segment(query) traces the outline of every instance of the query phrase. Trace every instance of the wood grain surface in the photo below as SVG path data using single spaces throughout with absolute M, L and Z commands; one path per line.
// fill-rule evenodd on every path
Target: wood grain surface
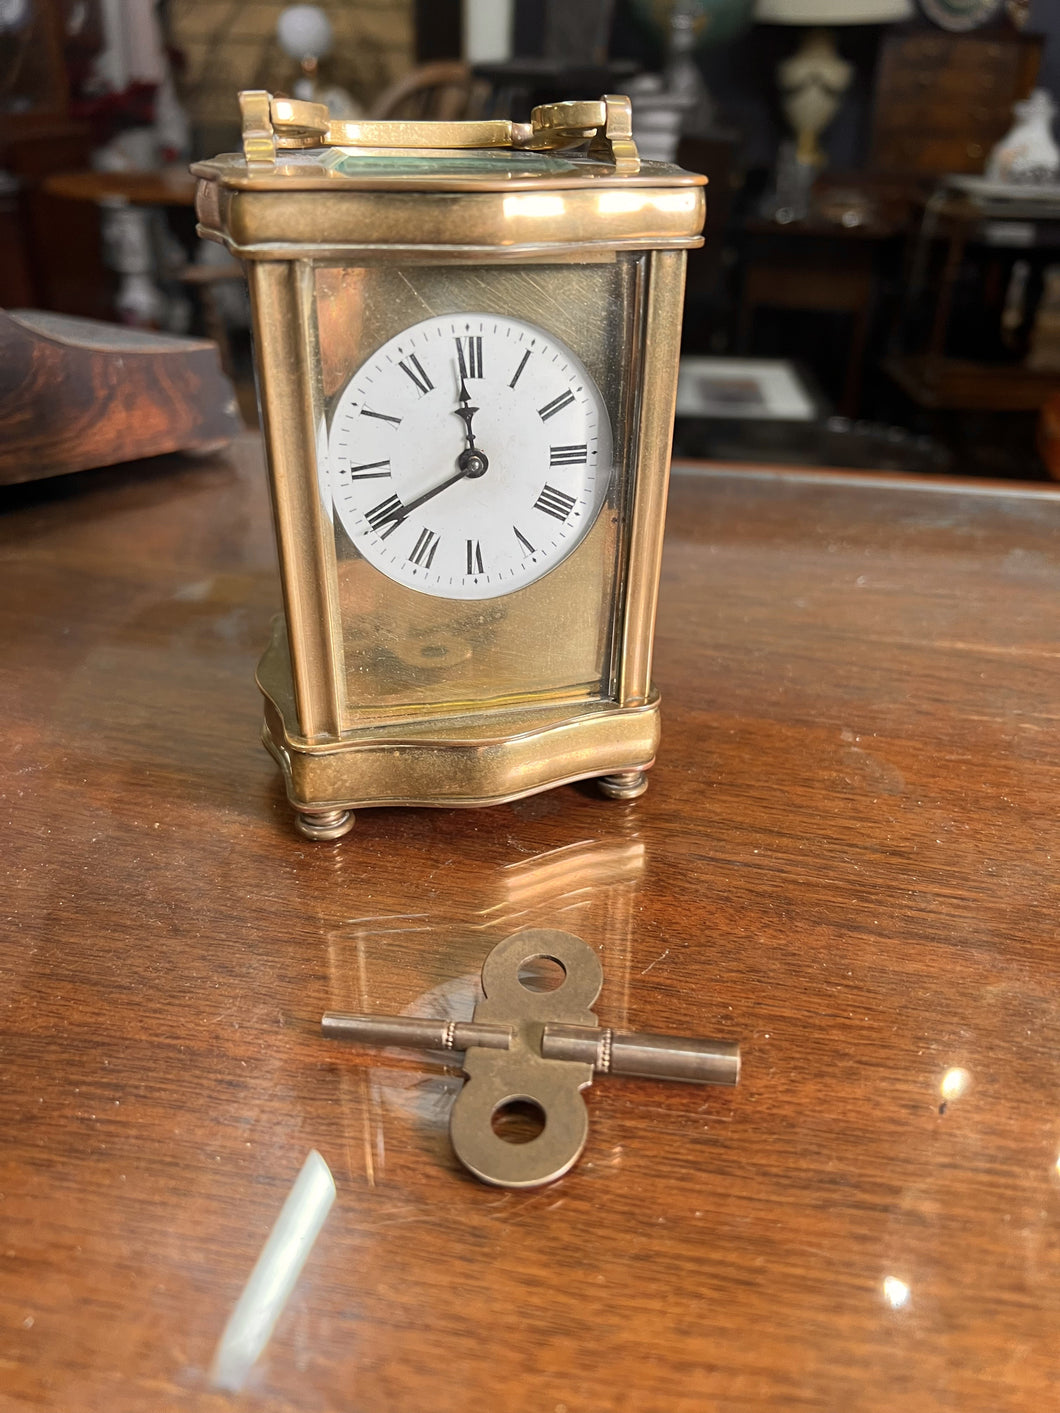
M 702 1410 L 1037 1410 L 1054 1406 L 1060 1375 L 1060 955 L 1057 938 L 1060 501 L 1055 492 L 702 468 L 674 477 L 655 670 L 664 694 L 664 744 L 646 797 L 618 805 L 576 786 L 485 812 L 363 811 L 353 834 L 335 846 L 300 841 L 264 751 L 252 670 L 279 598 L 260 449 L 248 437 L 223 458 L 93 473 L 6 494 L 0 519 L 3 881 L 0 963 L 0 1408 L 73 1410 L 353 1410 L 357 1413 L 698 1413 Z M 518 926 L 560 926 L 599 948 L 607 979 L 597 1012 L 609 1024 L 740 1039 L 744 1074 L 735 1092 L 602 1079 L 588 1092 L 591 1135 L 582 1163 L 554 1187 L 522 1194 L 483 1188 L 454 1164 L 445 1134 L 455 1077 L 419 1057 L 356 1052 L 318 1034 L 324 1009 L 469 1008 L 483 953 Z M 331 1167 L 338 1198 L 269 1343 L 237 1395 L 211 1387 L 213 1351 L 272 1223 L 311 1148 Z
M 238 434 L 242 427 L 233 387 L 221 368 L 217 346 L 206 339 L 161 334 L 45 311 L 14 311 L 13 315 L 0 310 L 0 486 L 177 451 L 215 450 Z

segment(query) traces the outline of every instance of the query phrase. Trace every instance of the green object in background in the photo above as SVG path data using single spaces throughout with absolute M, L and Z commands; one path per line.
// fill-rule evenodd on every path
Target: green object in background
M 750 25 L 754 0 L 632 0 L 632 9 L 665 43 L 669 35 L 671 14 L 678 4 L 685 12 L 698 17 L 696 48 L 703 48 L 729 41 L 737 37 Z

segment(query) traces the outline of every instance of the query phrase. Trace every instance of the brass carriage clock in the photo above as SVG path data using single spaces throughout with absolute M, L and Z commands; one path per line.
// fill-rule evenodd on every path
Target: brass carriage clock
M 704 178 L 637 158 L 625 97 L 535 109 L 531 123 L 338 122 L 320 105 L 242 93 L 244 152 L 197 164 L 199 233 L 222 242 L 245 262 L 252 301 L 258 375 L 286 611 L 258 668 L 265 705 L 264 742 L 281 767 L 302 834 L 335 839 L 351 828 L 355 809 L 374 805 L 479 806 L 502 802 L 581 778 L 598 777 L 605 794 L 624 800 L 642 793 L 659 737 L 659 701 L 650 672 L 679 347 L 685 251 L 701 243 Z

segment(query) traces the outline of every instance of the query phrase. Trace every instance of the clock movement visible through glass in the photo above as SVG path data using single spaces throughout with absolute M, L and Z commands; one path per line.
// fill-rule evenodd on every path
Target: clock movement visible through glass
M 359 553 L 391 579 L 422 592 L 452 599 L 490 599 L 529 585 L 553 569 L 583 540 L 605 501 L 612 468 L 611 428 L 602 396 L 579 358 L 555 336 L 522 320 L 495 314 L 470 313 L 430 318 L 400 332 L 372 354 L 348 383 L 334 408 L 329 441 L 332 494 L 339 518 Z

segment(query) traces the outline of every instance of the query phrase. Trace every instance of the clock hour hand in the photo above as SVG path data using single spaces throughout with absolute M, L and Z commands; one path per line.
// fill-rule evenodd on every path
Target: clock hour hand
M 464 375 L 460 372 L 460 405 L 453 413 L 461 418 L 465 427 L 466 447 L 458 459 L 458 465 L 469 479 L 474 479 L 484 474 L 489 464 L 487 456 L 476 445 L 471 421 L 480 408 L 471 405 Z
M 479 409 L 471 404 L 463 373 L 460 377 L 460 407 L 454 410 L 464 423 L 467 445 L 457 458 L 457 470 L 444 481 L 406 503 L 395 497 L 381 507 L 371 522 L 374 529 L 379 530 L 382 526 L 390 524 L 394 528 L 403 523 L 409 514 L 460 480 L 478 478 L 485 473 L 489 465 L 487 455 L 476 445 L 472 427 L 472 419 Z

